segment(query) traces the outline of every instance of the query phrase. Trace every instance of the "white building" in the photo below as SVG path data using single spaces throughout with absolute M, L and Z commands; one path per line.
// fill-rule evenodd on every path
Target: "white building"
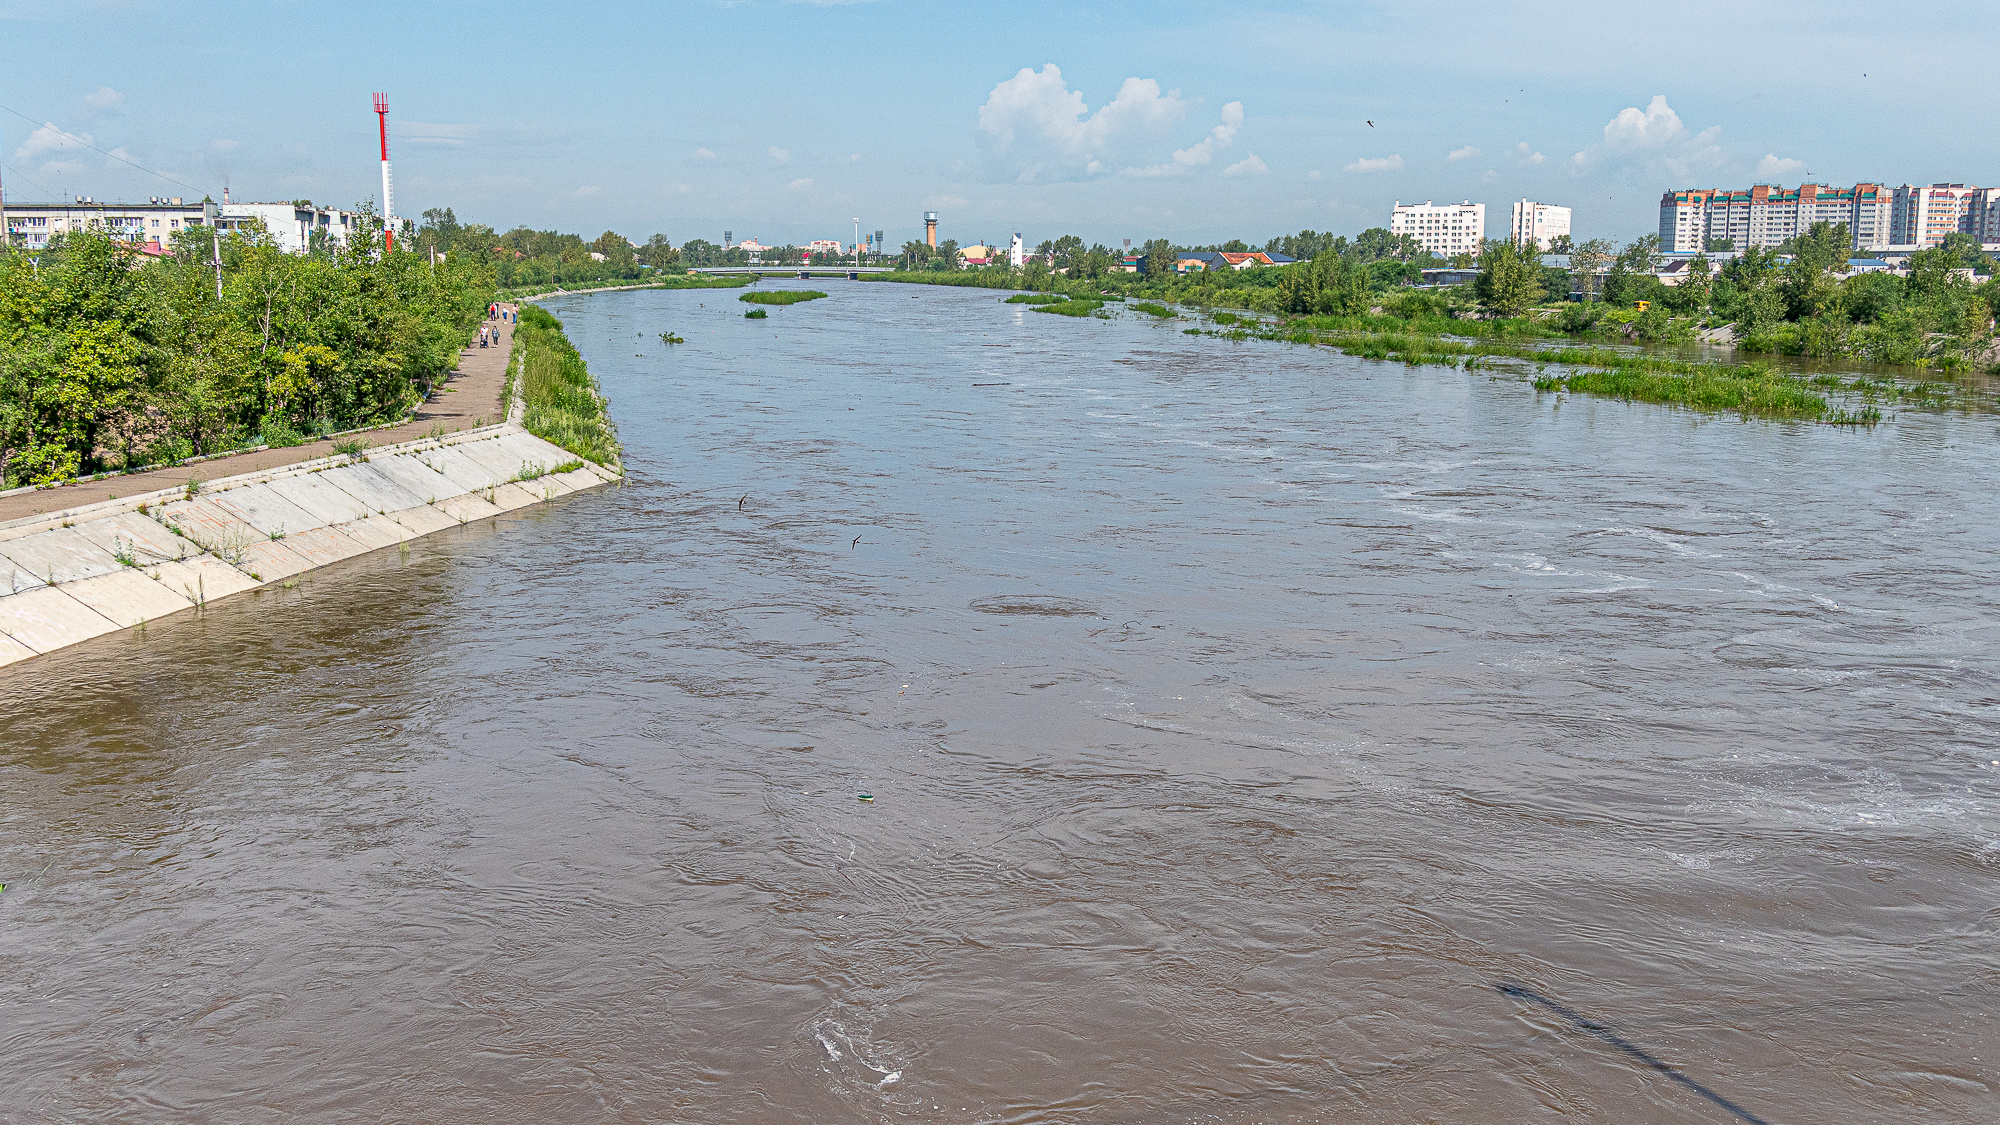
M 315 206 L 305 201 L 296 202 L 262 203 L 226 202 L 219 206 L 218 228 L 224 230 L 249 229 L 252 220 L 259 220 L 281 249 L 288 253 L 303 253 L 311 248 L 313 234 L 320 233 L 332 242 L 344 244 L 357 227 L 360 217 L 357 212 Z
M 1012 268 L 1017 269 L 1023 268 L 1025 261 L 1025 247 L 1023 236 L 1017 232 L 1012 237 L 1009 250 L 1009 261 Z
M 1538 250 L 1549 251 L 1556 239 L 1571 236 L 1571 208 L 1533 202 L 1524 198 L 1512 205 L 1511 239 L 1515 244 L 1525 246 L 1531 243 Z
M 844 243 L 839 240 L 812 240 L 807 245 L 806 249 L 811 253 L 829 253 L 837 255 L 843 253 Z
M 1747 189 L 1695 189 L 1668 191 L 1662 195 L 1658 231 L 1663 253 L 1693 253 L 1705 250 L 1710 244 L 1726 242 L 1739 251 L 1754 247 L 1774 247 L 1821 222 L 1848 225 L 1853 250 L 1883 249 L 1893 244 L 1892 207 L 1894 196 L 1881 184 L 1861 183 L 1843 190 L 1820 184 L 1804 184 L 1793 190 L 1774 185 L 1757 185 Z
M 1436 205 L 1429 201 L 1422 205 L 1403 205 L 1397 201 L 1392 212 L 1390 232 L 1397 235 L 1409 235 L 1423 249 L 1437 256 L 1448 258 L 1463 254 L 1478 255 L 1484 238 L 1484 204 Z
M 207 225 L 216 219 L 217 205 L 205 202 L 184 203 L 180 197 L 150 199 L 147 204 L 101 203 L 81 195 L 70 203 L 6 203 L 4 209 L 9 243 L 33 249 L 45 248 L 55 235 L 96 228 L 120 240 L 135 243 L 157 242 L 164 248 L 170 247 L 173 237 L 185 229 Z
M 1938 245 L 1950 233 L 1968 233 L 1983 244 L 2000 242 L 2000 189 L 1939 183 L 1926 186 L 1904 185 L 1894 189 L 1891 206 L 1891 245 L 1898 247 L 1926 248 Z

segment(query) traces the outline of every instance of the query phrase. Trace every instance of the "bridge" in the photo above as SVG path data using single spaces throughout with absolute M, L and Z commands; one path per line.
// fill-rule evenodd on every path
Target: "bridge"
M 860 273 L 882 273 L 893 272 L 897 266 L 815 266 L 744 265 L 740 266 L 698 267 L 693 272 L 710 275 L 728 275 L 755 274 L 760 276 L 808 279 L 815 277 L 832 278 L 853 278 Z

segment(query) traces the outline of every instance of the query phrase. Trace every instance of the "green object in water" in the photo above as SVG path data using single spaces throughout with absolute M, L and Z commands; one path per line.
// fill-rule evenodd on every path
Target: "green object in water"
M 862 802 L 872 802 L 874 799 L 873 794 L 863 793 L 857 798 Z

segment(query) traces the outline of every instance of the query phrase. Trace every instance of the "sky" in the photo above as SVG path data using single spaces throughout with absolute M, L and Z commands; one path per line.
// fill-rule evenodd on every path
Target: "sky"
M 1695 6 L 1624 2 L 1083 2 L 921 4 L 898 0 L 485 3 L 210 3 L 194 9 L 147 0 L 0 0 L 0 38 L 14 46 L 0 81 L 0 159 L 8 201 L 211 196 L 346 205 L 380 197 L 374 90 L 388 94 L 397 213 L 449 206 L 462 222 L 719 242 L 724 231 L 776 245 L 882 229 L 891 247 L 921 236 L 923 211 L 941 212 L 941 235 L 965 244 L 1022 233 L 1030 244 L 1069 233 L 1109 245 L 1165 237 L 1185 246 L 1313 229 L 1351 235 L 1387 223 L 1394 201 L 1485 202 L 1489 234 L 1504 231 L 1510 203 L 1524 197 L 1573 208 L 1575 235 L 1626 241 L 1654 230 L 1663 190 L 1771 182 L 2000 183 L 2000 153 L 1989 128 L 1999 104 L 2000 8 L 1971 3 L 1930 21 L 1873 0 Z

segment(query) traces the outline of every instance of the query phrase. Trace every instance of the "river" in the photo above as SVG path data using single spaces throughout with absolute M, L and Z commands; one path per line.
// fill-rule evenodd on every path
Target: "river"
M 1761 423 L 1532 391 L 1519 377 L 1365 361 L 1317 348 L 1196 337 L 1130 312 L 1108 321 L 1034 314 L 987 291 L 825 281 L 833 296 L 745 321 L 734 291 L 608 293 L 549 301 L 605 385 L 627 449 L 628 483 L 433 537 L 0 672 L 0 1120 L 770 1123 L 1993 1121 L 2000 1118 L 2000 663 L 2000 467 L 1991 417 L 1907 412 L 1872 430 Z

